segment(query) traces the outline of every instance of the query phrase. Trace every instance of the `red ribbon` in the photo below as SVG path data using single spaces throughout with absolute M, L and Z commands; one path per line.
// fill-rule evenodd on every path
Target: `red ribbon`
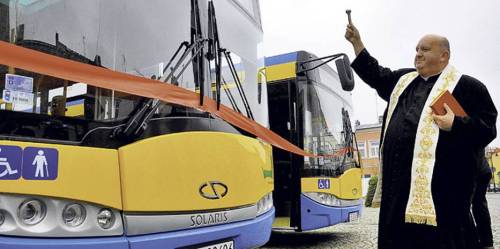
M 80 82 L 97 87 L 104 88 L 145 97 L 159 99 L 163 101 L 202 110 L 213 114 L 238 127 L 252 134 L 266 142 L 276 147 L 302 156 L 317 157 L 316 155 L 306 152 L 270 130 L 227 107 L 223 105 L 217 110 L 215 101 L 207 97 L 204 98 L 203 106 L 199 106 L 199 95 L 186 89 L 154 80 L 123 73 L 70 60 L 14 45 L 6 42 L 0 41 L 0 63 L 5 65 L 59 78 L 76 82 Z

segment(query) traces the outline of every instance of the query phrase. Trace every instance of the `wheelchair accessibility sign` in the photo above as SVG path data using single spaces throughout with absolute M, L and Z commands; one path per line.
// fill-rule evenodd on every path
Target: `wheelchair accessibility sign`
M 318 189 L 330 189 L 330 179 L 318 179 Z
M 22 177 L 27 180 L 55 180 L 58 175 L 58 152 L 56 149 L 50 148 L 26 147 L 24 150 L 17 146 L 0 145 L 0 180 L 16 180 Z
M 318 179 L 318 189 L 330 189 L 330 180 L 328 179 Z
M 0 146 L 0 180 L 15 180 L 20 178 L 21 176 L 22 148 L 15 146 Z

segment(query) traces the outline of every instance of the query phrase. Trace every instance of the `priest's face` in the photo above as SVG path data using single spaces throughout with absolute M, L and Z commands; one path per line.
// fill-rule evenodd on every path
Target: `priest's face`
M 437 36 L 433 35 L 427 35 L 422 38 L 417 45 L 416 50 L 415 62 L 415 67 L 420 76 L 425 77 L 432 76 L 438 74 L 445 68 L 448 63 L 449 53 L 442 45 L 442 37 Z

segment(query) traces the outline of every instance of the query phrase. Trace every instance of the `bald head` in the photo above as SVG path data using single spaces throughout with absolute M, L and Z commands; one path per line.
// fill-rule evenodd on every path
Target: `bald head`
M 442 36 L 431 34 L 423 36 L 417 45 L 416 51 L 415 62 L 415 66 L 419 74 L 423 77 L 429 77 L 440 73 L 448 64 L 450 56 L 450 47 L 448 39 Z
M 424 39 L 426 39 L 432 42 L 437 44 L 442 49 L 446 51 L 450 52 L 450 46 L 449 42 L 447 38 L 439 35 L 433 34 L 428 34 L 421 38 L 421 42 Z

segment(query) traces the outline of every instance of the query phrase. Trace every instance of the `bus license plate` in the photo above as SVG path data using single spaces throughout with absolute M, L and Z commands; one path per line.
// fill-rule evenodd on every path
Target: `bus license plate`
M 349 213 L 349 222 L 354 222 L 358 221 L 358 212 L 353 212 Z
M 229 242 L 225 242 L 211 245 L 198 248 L 199 249 L 232 249 L 234 248 L 233 243 L 233 241 L 227 241 Z

